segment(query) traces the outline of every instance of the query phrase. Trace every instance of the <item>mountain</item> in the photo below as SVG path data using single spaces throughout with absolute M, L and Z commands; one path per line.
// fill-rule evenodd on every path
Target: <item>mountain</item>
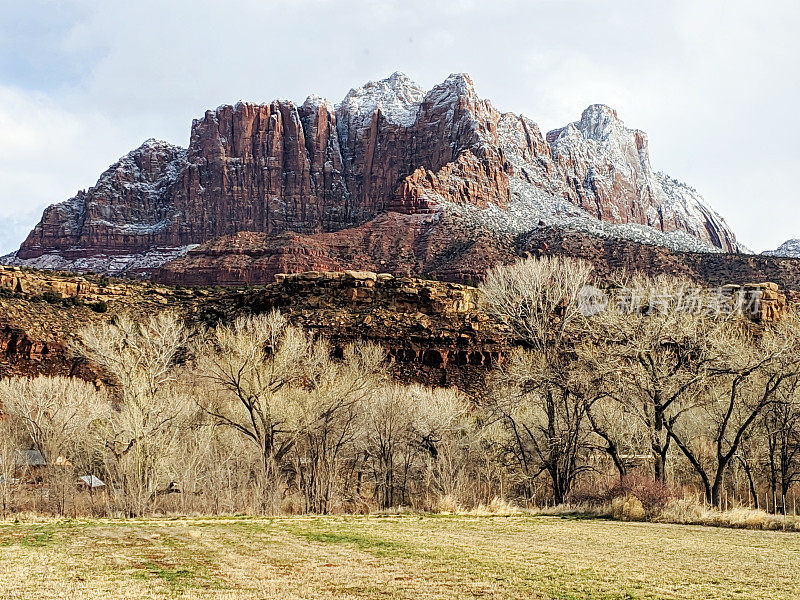
M 783 243 L 775 250 L 762 252 L 764 255 L 771 256 L 793 258 L 800 258 L 800 239 L 790 239 Z
M 459 279 L 481 274 L 492 261 L 517 251 L 516 237 L 546 227 L 578 231 L 605 239 L 626 239 L 683 251 L 740 252 L 733 232 L 693 188 L 651 168 L 646 134 L 626 127 L 613 109 L 599 104 L 588 107 L 579 120 L 544 135 L 528 117 L 497 111 L 489 101 L 479 98 L 468 75 L 456 73 L 426 92 L 400 72 L 350 91 L 337 106 L 315 95 L 299 105 L 287 100 L 221 106 L 193 122 L 188 149 L 151 139 L 113 164 L 90 189 L 48 209 L 17 252 L 4 258 L 5 263 L 56 269 L 151 275 L 171 281 L 236 282 L 251 278 L 264 282 L 277 270 L 305 270 L 316 265 L 340 267 L 358 259 L 390 269 L 436 274 Z

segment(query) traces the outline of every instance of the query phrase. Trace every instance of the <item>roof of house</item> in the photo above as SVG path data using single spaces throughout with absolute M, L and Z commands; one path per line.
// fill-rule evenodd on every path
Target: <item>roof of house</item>
M 45 459 L 39 450 L 17 450 L 17 462 L 18 466 L 44 466 L 47 464 Z
M 79 477 L 79 481 L 83 483 L 89 487 L 93 489 L 106 486 L 106 485 L 103 481 L 96 477 L 92 475 L 87 475 Z

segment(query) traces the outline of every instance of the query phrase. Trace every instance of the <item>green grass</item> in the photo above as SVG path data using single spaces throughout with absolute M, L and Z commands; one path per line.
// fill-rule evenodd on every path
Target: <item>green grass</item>
M 489 517 L 404 515 L 400 516 L 263 518 L 240 517 L 0 523 L 0 599 L 89 598 L 298 599 L 405 598 L 417 600 L 461 598 L 580 600 L 787 599 L 800 597 L 800 534 L 792 533 L 532 516 Z

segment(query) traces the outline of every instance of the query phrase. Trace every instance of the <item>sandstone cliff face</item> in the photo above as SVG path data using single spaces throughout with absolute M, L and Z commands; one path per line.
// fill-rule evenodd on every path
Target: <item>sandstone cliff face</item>
M 94 187 L 50 208 L 9 263 L 43 267 L 146 274 L 204 242 L 249 231 L 272 236 L 287 233 L 313 235 L 359 228 L 386 213 L 456 215 L 499 232 L 523 233 L 544 224 L 572 227 L 578 222 L 591 227 L 619 224 L 610 235 L 624 237 L 644 232 L 657 243 L 690 243 L 701 249 L 735 251 L 738 247 L 729 229 L 692 189 L 651 170 L 644 133 L 626 128 L 611 109 L 598 104 L 587 109 L 580 120 L 543 137 L 535 123 L 522 116 L 500 112 L 476 94 L 472 81 L 464 74 L 453 75 L 426 93 L 398 72 L 387 79 L 352 90 L 337 107 L 314 95 L 300 105 L 282 99 L 268 104 L 241 103 L 222 106 L 193 122 L 188 150 L 151 139 L 110 167 Z
M 13 375 L 57 374 L 78 376 L 93 381 L 106 378 L 100 369 L 79 359 L 71 349 L 76 343 L 80 327 L 126 313 L 141 315 L 168 309 L 183 317 L 190 326 L 205 327 L 232 320 L 239 316 L 278 309 L 296 324 L 329 340 L 338 356 L 350 342 L 363 339 L 379 344 L 386 352 L 392 372 L 398 379 L 436 385 L 457 386 L 480 395 L 493 368 L 502 363 L 516 342 L 507 327 L 484 314 L 478 289 L 469 286 L 366 271 L 310 271 L 292 274 L 279 274 L 271 284 L 259 287 L 185 289 L 142 283 L 107 282 L 98 278 L 59 276 L 47 273 L 0 269 L 0 378 Z M 750 317 L 758 322 L 781 317 L 787 301 L 775 283 L 742 285 L 744 292 L 757 298 Z M 580 241 L 554 238 L 548 240 L 556 253 Z M 93 311 L 90 302 L 103 299 L 108 312 Z M 800 261 L 783 261 L 796 267 L 793 281 L 800 282 Z M 527 240 L 532 252 L 545 241 Z M 741 288 L 731 284 L 725 288 L 732 294 Z
M 662 273 L 686 277 L 704 286 L 745 285 L 755 282 L 775 282 L 793 302 L 800 301 L 800 259 L 748 254 L 677 252 L 660 246 L 605 237 L 553 227 L 543 227 L 523 235 L 503 234 L 487 228 L 477 228 L 466 219 L 453 215 L 404 215 L 388 213 L 360 227 L 326 234 L 269 236 L 262 234 L 242 234 L 221 238 L 200 246 L 182 258 L 168 263 L 153 273 L 153 278 L 164 283 L 189 285 L 236 284 L 264 285 L 272 282 L 275 274 L 313 270 L 344 270 L 349 268 L 400 273 L 425 273 L 444 281 L 479 282 L 492 265 L 514 261 L 518 256 L 565 255 L 581 258 L 592 263 L 597 276 L 603 280 L 617 270 L 638 271 L 653 275 Z
M 737 246 L 734 237 L 724 221 L 709 208 L 695 190 L 665 175 L 654 172 L 650 166 L 647 135 L 643 132 L 626 128 L 614 110 L 604 105 L 592 105 L 584 111 L 580 120 L 548 133 L 547 140 L 551 143 L 554 159 L 566 179 L 566 190 L 571 201 L 601 220 L 616 223 L 641 223 L 663 231 L 681 230 L 706 241 L 726 251 L 737 251 Z
M 102 174 L 96 186 L 85 192 L 79 192 L 74 198 L 46 209 L 40 222 L 29 235 L 16 255 L 21 259 L 36 258 L 45 253 L 63 254 L 67 258 L 77 258 L 102 253 L 141 252 L 164 243 L 164 233 L 177 217 L 167 199 L 176 177 L 186 165 L 186 150 L 158 140 L 148 140 L 144 144 L 121 159 Z
M 327 338 L 339 355 L 349 343 L 364 338 L 385 348 L 392 373 L 401 380 L 463 387 L 480 391 L 491 368 L 502 360 L 508 348 L 507 330 L 481 313 L 475 287 L 352 270 L 337 272 L 316 271 L 278 277 L 278 281 L 258 288 L 185 289 L 156 286 L 151 283 L 122 283 L 9 269 L 0 269 L 0 376 L 49 374 L 74 375 L 91 381 L 106 379 L 100 369 L 79 359 L 72 349 L 82 326 L 103 321 L 124 313 L 138 315 L 171 309 L 193 326 L 203 327 L 231 321 L 239 315 L 279 309 L 294 323 Z M 92 310 L 91 303 L 101 299 L 107 303 L 107 312 L 99 313 Z
M 361 226 L 335 232 L 306 235 L 291 233 L 276 235 L 248 232 L 218 238 L 193 249 L 185 256 L 167 263 L 153 271 L 151 279 L 168 284 L 197 285 L 228 285 L 243 284 L 263 285 L 273 282 L 275 274 L 319 270 L 336 270 L 357 269 L 391 273 L 400 275 L 425 274 L 444 281 L 471 282 L 480 280 L 490 267 L 498 263 L 513 261 L 517 254 L 515 236 L 472 224 L 468 220 L 451 213 L 408 214 L 385 213 Z

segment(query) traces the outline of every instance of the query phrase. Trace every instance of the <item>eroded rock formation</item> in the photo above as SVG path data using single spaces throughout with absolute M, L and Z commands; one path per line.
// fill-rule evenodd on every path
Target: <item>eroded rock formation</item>
M 336 352 L 341 354 L 348 343 L 358 340 L 374 341 L 386 350 L 393 374 L 401 380 L 459 387 L 480 394 L 492 369 L 503 362 L 516 342 L 506 326 L 488 317 L 481 307 L 478 289 L 470 286 L 367 271 L 316 271 L 278 275 L 274 283 L 261 287 L 184 289 L 145 283 L 111 282 L 0 268 L 0 378 L 12 375 L 58 374 L 79 376 L 94 381 L 104 376 L 100 370 L 82 361 L 73 350 L 81 327 L 127 313 L 139 316 L 166 310 L 176 311 L 192 326 L 205 327 L 234 320 L 237 316 L 278 309 L 296 324 L 330 340 Z M 746 297 L 754 300 L 747 313 L 754 321 L 765 322 L 782 316 L 787 301 L 775 283 L 744 285 Z M 103 311 L 98 313 L 93 303 L 103 300 Z M 731 295 L 739 292 L 739 286 L 726 286 Z
M 48 209 L 9 263 L 83 271 L 145 274 L 199 245 L 224 237 L 230 240 L 214 246 L 219 253 L 227 244 L 242 246 L 248 240 L 269 245 L 267 237 L 287 234 L 310 235 L 343 232 L 342 239 L 372 234 L 349 230 L 386 226 L 384 214 L 437 215 L 436 228 L 455 215 L 476 229 L 516 235 L 546 225 L 603 229 L 608 235 L 707 250 L 738 251 L 734 235 L 693 189 L 650 169 L 646 135 L 626 127 L 610 107 L 591 105 L 577 122 L 543 136 L 536 124 L 523 116 L 498 112 L 489 101 L 479 98 L 468 75 L 455 74 L 426 93 L 401 73 L 352 90 L 338 106 L 313 95 L 300 105 L 286 100 L 221 106 L 193 122 L 188 150 L 151 139 L 112 165 L 92 188 Z M 220 279 L 227 280 L 231 273 L 219 254 Z M 456 257 L 462 248 L 453 242 L 447 252 Z

